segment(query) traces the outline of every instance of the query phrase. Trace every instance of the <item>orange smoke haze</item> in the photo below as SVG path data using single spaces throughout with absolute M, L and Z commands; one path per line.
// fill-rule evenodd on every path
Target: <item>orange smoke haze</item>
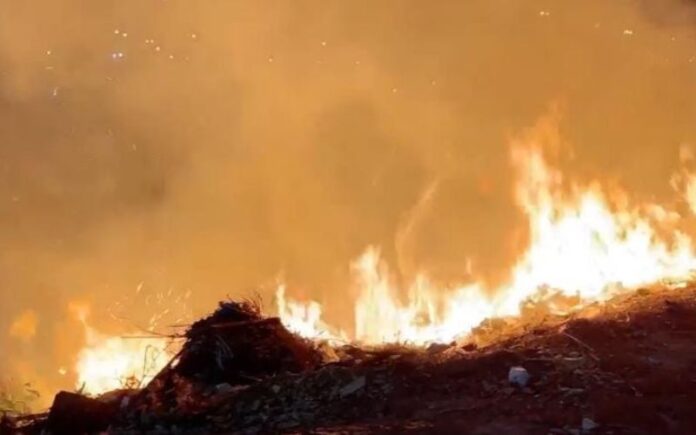
M 395 288 L 406 288 L 425 272 L 438 289 L 473 282 L 494 290 L 512 281 L 533 237 L 510 156 L 510 144 L 557 103 L 556 150 L 546 156 L 564 176 L 585 187 L 601 180 L 606 202 L 620 210 L 627 191 L 633 204 L 657 204 L 683 217 L 678 224 L 686 234 L 696 234 L 689 207 L 690 146 L 696 145 L 696 7 L 690 0 L 541 2 L 536 0 L 412 1 L 169 1 L 6 0 L 0 12 L 0 345 L 0 374 L 33 383 L 45 394 L 79 383 L 75 367 L 90 338 L 89 330 L 70 307 L 77 301 L 91 307 L 87 322 L 95 336 L 132 335 L 186 322 L 211 310 L 219 299 L 259 293 L 271 308 L 279 279 L 285 286 L 286 304 L 312 299 L 322 304 L 322 320 L 355 335 L 355 262 L 369 245 L 377 248 Z

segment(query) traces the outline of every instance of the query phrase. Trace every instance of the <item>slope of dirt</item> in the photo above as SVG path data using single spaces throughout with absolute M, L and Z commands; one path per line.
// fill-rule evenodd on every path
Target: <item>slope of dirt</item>
M 215 384 L 177 380 L 168 382 L 167 401 L 152 406 L 160 397 L 158 392 L 147 401 L 128 400 L 144 392 L 114 393 L 98 401 L 115 404 L 106 430 L 111 433 L 303 433 L 331 434 L 358 433 L 589 434 L 696 434 L 696 285 L 675 289 L 657 286 L 586 308 L 570 316 L 552 316 L 542 310 L 529 310 L 524 321 L 493 321 L 479 327 L 466 342 L 420 350 L 396 346 L 378 349 L 318 347 L 325 362 L 314 368 L 269 373 L 238 383 L 230 382 Z M 522 367 L 530 376 L 525 386 L 510 384 L 508 377 L 511 367 Z M 45 421 L 40 419 L 22 430 L 27 433 L 45 430 Z M 81 403 L 74 418 L 90 406 Z M 6 422 L 6 431 L 12 432 L 12 422 Z
M 696 433 L 696 286 L 679 289 L 655 288 L 641 290 L 632 295 L 615 299 L 602 306 L 592 306 L 570 317 L 545 318 L 535 324 L 502 326 L 500 333 L 509 336 L 496 343 L 462 354 L 463 347 L 455 348 L 459 356 L 439 361 L 432 358 L 405 364 L 390 382 L 396 387 L 379 406 L 381 417 L 369 423 L 319 428 L 315 433 L 370 433 L 379 432 L 503 434 L 689 434 Z M 511 366 L 522 366 L 532 375 L 525 389 L 510 385 L 507 376 Z

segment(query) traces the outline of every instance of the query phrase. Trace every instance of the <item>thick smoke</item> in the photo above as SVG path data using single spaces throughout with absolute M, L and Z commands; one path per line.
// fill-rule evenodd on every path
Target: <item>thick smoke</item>
M 0 7 L 0 327 L 1 372 L 54 387 L 70 385 L 72 378 L 57 375 L 60 366 L 70 367 L 82 333 L 68 308 L 71 302 L 90 303 L 93 323 L 118 333 L 122 327 L 107 314 L 119 302 L 131 323 L 146 324 L 150 314 L 168 304 L 153 301 L 156 293 L 191 294 L 187 305 L 196 316 L 227 295 L 241 296 L 258 290 L 270 305 L 270 287 L 282 276 L 294 294 L 316 298 L 327 306 L 329 317 L 350 325 L 351 289 L 348 264 L 369 244 L 376 244 L 404 280 L 423 269 L 442 282 L 462 281 L 473 275 L 493 282 L 501 280 L 525 244 L 524 221 L 513 205 L 507 141 L 554 105 L 562 112 L 562 133 L 575 152 L 565 156 L 564 169 L 580 179 L 598 177 L 618 181 L 640 197 L 669 198 L 669 176 L 678 163 L 678 147 L 696 141 L 696 14 L 693 2 L 681 1 L 380 1 L 180 1 L 5 0 Z

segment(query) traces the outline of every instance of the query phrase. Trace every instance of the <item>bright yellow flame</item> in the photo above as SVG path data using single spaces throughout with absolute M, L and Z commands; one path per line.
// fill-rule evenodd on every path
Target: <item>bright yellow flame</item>
M 287 329 L 303 337 L 310 337 L 316 339 L 323 339 L 332 342 L 347 341 L 347 335 L 342 331 L 334 331 L 320 320 L 322 311 L 320 304 L 314 301 L 303 303 L 295 301 L 288 301 L 285 296 L 285 285 L 280 285 L 277 290 L 276 295 L 277 308 L 280 316 Z
M 554 118 L 545 118 L 524 137 L 511 143 L 511 162 L 516 173 L 515 200 L 528 219 L 530 244 L 511 271 L 509 282 L 497 289 L 486 288 L 481 282 L 451 288 L 442 288 L 430 283 L 425 275 L 420 275 L 406 290 L 406 301 L 401 303 L 399 296 L 405 294 L 394 283 L 386 264 L 380 260 L 378 250 L 371 247 L 352 265 L 360 293 L 355 308 L 355 340 L 369 344 L 400 342 L 423 344 L 430 342 L 448 342 L 465 335 L 487 318 L 519 315 L 522 303 L 529 300 L 543 300 L 550 290 L 579 297 L 582 303 L 604 300 L 617 293 L 665 279 L 687 279 L 696 267 L 692 239 L 673 227 L 680 215 L 657 204 L 642 204 L 638 207 L 629 208 L 627 195 L 619 191 L 605 192 L 598 182 L 585 186 L 563 184 L 562 174 L 547 162 L 544 151 L 558 153 L 560 138 Z M 312 305 L 312 318 L 305 316 L 303 328 L 295 331 L 312 338 L 323 328 L 319 327 L 321 307 Z M 696 179 L 691 177 L 684 187 L 689 204 L 696 210 Z M 304 312 L 298 305 L 293 311 L 280 310 L 282 321 L 289 325 L 298 322 L 295 314 Z M 671 237 L 668 241 L 660 237 L 662 230 L 670 231 Z
M 109 336 L 98 331 L 87 323 L 87 310 L 79 309 L 78 316 L 85 330 L 86 344 L 78 354 L 75 369 L 78 376 L 77 387 L 86 393 L 94 395 L 117 389 L 139 387 L 150 381 L 169 361 L 174 356 L 167 339 L 163 338 L 140 338 L 135 334 L 131 334 L 119 336 Z

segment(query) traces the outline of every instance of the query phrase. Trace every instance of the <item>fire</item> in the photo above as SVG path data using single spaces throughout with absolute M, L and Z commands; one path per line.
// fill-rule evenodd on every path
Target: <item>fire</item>
M 322 338 L 331 341 L 346 341 L 348 336 L 342 331 L 332 331 L 330 326 L 323 323 L 321 319 L 322 310 L 320 304 L 314 301 L 307 303 L 302 303 L 294 301 L 290 301 L 285 298 L 285 285 L 280 285 L 277 290 L 276 295 L 276 299 L 278 311 L 283 322 L 287 329 L 303 337 Z
M 546 156 L 558 153 L 561 143 L 556 120 L 553 116 L 544 118 L 526 134 L 510 144 L 510 160 L 516 175 L 514 190 L 516 203 L 528 220 L 529 246 L 511 269 L 509 281 L 499 288 L 487 288 L 483 283 L 473 282 L 451 288 L 443 288 L 429 281 L 427 274 L 421 274 L 405 289 L 397 287 L 377 248 L 369 247 L 351 266 L 359 292 L 354 310 L 355 328 L 354 340 L 368 344 L 399 342 L 422 344 L 433 342 L 449 342 L 465 335 L 485 319 L 519 315 L 523 302 L 531 300 L 542 300 L 554 292 L 579 298 L 582 303 L 604 300 L 617 293 L 665 279 L 688 279 L 696 264 L 692 240 L 688 235 L 678 230 L 679 214 L 658 204 L 631 205 L 628 196 L 620 190 L 607 188 L 596 182 L 585 185 L 565 182 L 562 173 L 552 166 Z M 287 301 L 282 286 L 277 299 L 293 310 L 279 309 L 282 320 L 288 325 L 303 324 L 296 331 L 308 337 L 319 337 L 321 307 L 315 302 L 304 308 L 297 302 Z M 696 178 L 682 174 L 684 196 L 691 207 L 696 211 Z
M 149 382 L 153 376 L 169 362 L 173 355 L 167 339 L 161 338 L 140 337 L 136 334 L 130 334 L 119 336 L 112 336 L 101 333 L 87 323 L 87 310 L 83 308 L 78 308 L 78 317 L 84 328 L 86 343 L 77 356 L 77 362 L 75 368 L 77 375 L 77 388 L 88 394 L 96 395 L 108 391 L 125 388 L 137 388 Z
M 557 155 L 561 144 L 555 120 L 549 116 L 524 135 L 510 144 L 510 161 L 516 177 L 514 188 L 515 203 L 528 220 L 529 245 L 511 268 L 507 282 L 498 288 L 489 288 L 482 282 L 474 281 L 451 287 L 443 287 L 431 281 L 426 273 L 419 274 L 406 288 L 399 286 L 377 247 L 370 247 L 350 265 L 358 293 L 354 308 L 354 331 L 351 335 L 322 321 L 322 306 L 314 301 L 304 303 L 287 298 L 285 285 L 278 286 L 276 297 L 279 316 L 288 329 L 305 337 L 336 342 L 354 341 L 366 344 L 378 344 L 399 342 L 420 345 L 435 342 L 450 342 L 464 336 L 486 319 L 520 315 L 523 304 L 528 301 L 545 302 L 554 310 L 550 295 L 557 294 L 576 297 L 580 304 L 604 300 L 615 294 L 665 279 L 688 280 L 696 265 L 692 239 L 677 228 L 681 217 L 677 211 L 652 203 L 632 204 L 627 194 L 616 188 L 610 189 L 597 182 L 582 185 L 565 180 L 562 173 L 551 164 L 549 156 Z M 87 323 L 86 311 L 79 315 L 85 329 L 87 345 L 79 352 L 77 365 L 78 383 L 86 392 L 94 394 L 127 386 L 138 386 L 146 382 L 171 359 L 172 354 L 165 339 L 138 338 L 133 335 L 117 337 L 102 334 Z M 696 210 L 696 177 L 684 170 L 671 181 L 692 210 Z M 433 194 L 429 188 L 426 198 Z

